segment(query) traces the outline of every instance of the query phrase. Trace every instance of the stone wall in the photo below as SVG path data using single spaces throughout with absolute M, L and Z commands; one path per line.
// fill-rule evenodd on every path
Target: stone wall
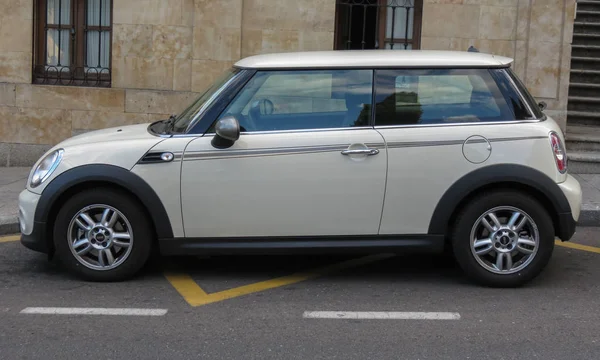
M 449 50 L 466 50 L 472 45 L 481 51 L 510 57 L 516 60 L 512 66 L 536 99 L 548 103 L 548 108 L 545 112 L 556 120 L 565 131 L 570 67 L 572 32 L 575 13 L 575 0 L 424 0 L 422 36 L 421 48 L 426 49 Z
M 72 135 L 91 130 L 114 126 L 147 122 L 167 117 L 182 110 L 217 76 L 241 57 L 267 52 L 310 50 L 330 50 L 333 44 L 335 1 L 305 0 L 113 0 L 112 71 L 112 88 L 31 85 L 33 10 L 33 0 L 0 0 L 0 166 L 29 166 L 51 146 Z
M 221 72 L 241 57 L 268 52 L 332 49 L 336 0 L 113 0 L 112 71 L 112 88 L 96 88 L 32 85 L 31 71 L 32 59 L 33 0 L 0 0 L 0 166 L 30 165 L 50 146 L 74 134 L 105 127 L 154 121 L 180 111 Z M 516 58 L 514 67 L 537 98 L 548 103 L 551 113 L 564 127 L 569 77 L 570 49 L 575 0 L 424 0 L 422 36 L 422 48 L 466 50 L 471 44 L 485 52 L 491 52 Z

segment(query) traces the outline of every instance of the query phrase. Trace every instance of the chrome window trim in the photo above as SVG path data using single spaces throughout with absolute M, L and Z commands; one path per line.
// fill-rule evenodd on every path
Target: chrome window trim
M 241 76 L 242 72 L 240 71 L 229 79 L 226 83 L 221 86 L 204 104 L 196 113 L 186 128 L 185 132 L 181 134 L 155 134 L 151 132 L 154 135 L 163 138 L 193 137 L 199 137 L 204 134 L 189 134 L 188 132 L 196 125 L 199 120 L 204 114 L 209 107 L 213 105 L 216 100 L 229 85 L 240 76 Z
M 521 100 L 526 106 L 532 120 L 539 120 L 541 121 L 545 119 L 543 118 L 537 119 L 534 114 L 533 110 L 521 91 L 510 75 L 507 73 L 506 69 L 505 69 L 500 70 L 500 71 L 504 77 L 508 79 L 511 84 L 516 91 L 518 95 Z
M 184 134 L 188 134 L 188 133 L 196 124 L 206 111 L 215 101 L 221 94 L 225 89 L 229 87 L 230 83 L 237 79 L 243 72 L 238 72 L 233 76 L 214 93 L 198 111 L 194 116 L 194 118 L 190 122 L 184 133 Z M 197 133 L 193 135 L 198 135 Z
M 318 128 L 304 129 L 282 130 L 271 130 L 248 132 L 249 131 L 244 132 L 240 132 L 240 136 L 243 135 L 259 135 L 272 134 L 293 133 L 316 132 L 329 132 L 355 130 L 362 130 L 369 129 L 373 130 L 373 126 L 362 126 L 360 127 L 355 127 L 333 128 Z M 216 135 L 214 133 L 207 133 L 203 135 L 207 137 Z
M 241 132 L 240 135 L 282 134 L 290 133 L 316 132 L 353 130 L 376 129 L 411 128 L 432 127 L 463 126 L 497 125 L 510 124 L 535 123 L 546 120 L 546 116 L 539 118 L 535 118 L 531 106 L 522 93 L 512 78 L 506 73 L 506 67 L 503 67 L 501 73 L 510 83 L 516 91 L 520 99 L 525 104 L 532 119 L 476 122 L 456 123 L 415 124 L 401 125 L 390 125 L 378 126 L 374 118 L 375 126 L 331 128 L 318 128 L 304 129 L 282 130 L 275 130 L 255 131 Z M 188 126 L 185 133 L 181 134 L 152 134 L 164 138 L 192 137 L 214 136 L 214 133 L 196 134 L 189 134 L 188 131 L 196 125 L 199 120 L 206 111 L 229 85 L 232 82 L 239 77 L 243 73 L 239 72 L 230 79 L 210 97 L 205 104 L 198 111 Z M 293 71 L 299 69 L 289 69 Z
M 255 131 L 257 132 L 241 132 L 240 135 L 259 135 L 272 134 L 293 133 L 316 132 L 328 132 L 354 130 L 358 130 L 373 129 L 373 126 L 362 126 L 360 127 L 354 127 L 332 128 L 319 128 L 305 129 L 283 130 Z M 203 134 L 174 134 L 170 135 L 160 134 L 152 134 L 154 135 L 166 138 L 194 137 L 213 137 L 216 133 L 207 133 Z
M 424 124 L 395 125 L 375 126 L 375 129 L 382 129 L 405 128 L 413 128 L 436 127 L 463 126 L 473 126 L 496 125 L 518 124 L 527 123 L 537 123 L 543 121 L 543 119 L 532 119 L 528 120 L 519 120 L 497 121 L 480 122 L 460 123 L 446 123 Z
M 255 131 L 257 132 L 241 132 L 240 135 L 254 135 L 277 134 L 293 133 L 316 132 L 352 131 L 371 129 L 381 129 L 404 128 L 438 127 L 459 126 L 470 126 L 493 125 L 519 124 L 528 123 L 537 123 L 542 121 L 545 119 L 529 119 L 527 120 L 518 120 L 498 121 L 482 122 L 460 123 L 447 123 L 425 124 L 396 125 L 374 126 L 349 127 L 339 128 L 317 128 L 305 129 L 283 130 Z M 207 133 L 203 135 L 199 134 L 184 134 L 168 136 L 166 137 L 183 137 L 200 136 L 211 137 L 215 135 L 214 133 Z
M 292 133 L 341 131 L 354 130 L 377 129 L 411 128 L 443 127 L 454 126 L 476 126 L 499 125 L 533 123 L 543 122 L 544 118 L 540 119 L 519 120 L 505 121 L 480 122 L 464 123 L 447 123 L 425 124 L 393 125 L 357 127 L 339 128 L 321 128 L 307 129 L 285 130 L 260 131 L 254 132 L 241 132 L 240 135 L 255 135 L 278 134 Z M 165 138 L 198 137 L 213 137 L 215 133 L 208 133 L 204 134 L 174 134 L 170 135 L 160 134 L 153 134 L 153 135 Z
M 201 137 L 204 135 L 200 134 L 153 134 L 155 135 L 164 138 L 185 138 L 190 137 L 188 138 L 197 137 Z
M 321 128 L 303 129 L 281 130 L 275 130 L 253 131 L 241 132 L 240 135 L 256 135 L 269 134 L 292 133 L 317 132 L 327 132 L 346 131 L 350 130 L 351 131 L 358 130 L 373 129 L 373 126 L 362 126 L 360 127 L 352 127 L 330 128 Z M 209 135 L 213 135 L 212 133 Z

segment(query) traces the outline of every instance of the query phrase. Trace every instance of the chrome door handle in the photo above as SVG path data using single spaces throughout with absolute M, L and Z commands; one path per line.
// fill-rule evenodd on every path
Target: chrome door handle
M 343 155 L 361 155 L 359 154 L 368 155 L 375 155 L 379 153 L 379 149 L 369 148 L 367 149 L 358 149 L 344 150 L 340 153 Z

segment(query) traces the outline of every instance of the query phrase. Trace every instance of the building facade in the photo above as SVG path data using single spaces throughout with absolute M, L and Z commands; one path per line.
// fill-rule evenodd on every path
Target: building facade
M 74 134 L 107 127 L 148 122 L 165 118 L 182 110 L 225 69 L 242 57 L 269 52 L 343 49 L 388 49 L 392 51 L 412 49 L 467 50 L 471 45 L 481 51 L 515 58 L 514 68 L 536 98 L 547 103 L 547 113 L 552 116 L 566 129 L 566 120 L 575 0 L 0 0 L 0 166 L 29 166 L 49 147 Z

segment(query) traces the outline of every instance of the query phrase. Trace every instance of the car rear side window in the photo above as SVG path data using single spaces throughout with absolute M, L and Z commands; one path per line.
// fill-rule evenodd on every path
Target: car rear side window
M 367 126 L 371 124 L 373 70 L 282 70 L 280 71 L 258 71 L 253 78 L 249 81 L 223 113 L 221 117 L 229 115 L 237 118 L 243 132 L 338 128 Z
M 454 123 L 502 121 L 515 120 L 515 116 L 493 77 L 487 69 L 397 69 L 395 70 L 376 70 L 375 76 L 376 98 L 376 107 L 375 124 L 379 126 L 400 125 L 418 125 Z
M 517 115 L 519 114 L 519 108 L 523 108 L 521 117 L 517 117 L 517 119 L 531 119 L 532 117 L 539 119 L 544 116 L 536 101 L 519 78 L 512 69 L 508 68 L 506 69 L 498 69 L 493 71 L 494 75 L 499 79 L 499 85 L 507 81 L 506 91 L 502 89 L 505 95 L 509 97 Z M 533 116 L 526 110 L 525 100 L 529 103 L 530 108 L 533 112 Z M 517 93 L 517 88 L 523 97 L 522 99 Z M 513 83 L 508 82 L 506 77 L 512 79 Z

